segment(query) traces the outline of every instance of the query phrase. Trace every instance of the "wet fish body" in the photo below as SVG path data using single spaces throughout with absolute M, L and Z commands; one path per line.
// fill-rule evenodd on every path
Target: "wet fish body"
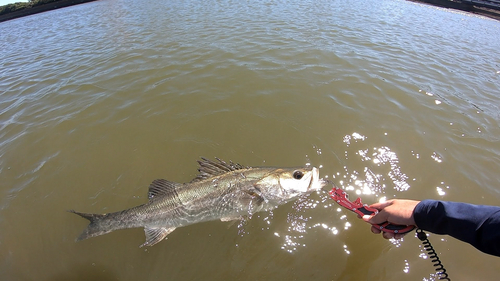
M 218 159 L 214 161 L 203 158 L 199 162 L 198 176 L 189 183 L 177 183 L 161 179 L 154 180 L 149 188 L 149 202 L 145 204 L 118 212 L 103 214 L 91 214 L 69 211 L 84 217 L 91 222 L 77 239 L 78 241 L 108 233 L 120 229 L 144 227 L 147 241 L 141 246 L 152 246 L 164 239 L 170 233 L 177 228 L 200 222 L 216 220 L 228 221 L 251 215 L 257 212 L 270 210 L 297 198 L 302 194 L 306 194 L 323 187 L 325 183 L 319 176 L 319 171 L 315 168 L 301 168 L 247 167 Z

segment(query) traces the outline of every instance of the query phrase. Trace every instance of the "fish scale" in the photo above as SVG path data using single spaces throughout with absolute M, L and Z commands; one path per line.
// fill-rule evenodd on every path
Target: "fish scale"
M 319 170 L 313 167 L 301 168 L 250 167 L 240 165 L 231 161 L 228 163 L 218 158 L 214 161 L 203 158 L 199 162 L 199 173 L 190 183 L 177 183 L 162 179 L 155 180 L 151 183 L 148 193 L 149 202 L 129 209 L 107 214 L 92 214 L 70 211 L 87 219 L 91 222 L 77 239 L 78 241 L 108 233 L 120 229 L 144 227 L 146 238 L 146 242 L 141 246 L 152 246 L 165 239 L 167 235 L 179 227 L 186 226 L 196 223 L 215 220 L 228 221 L 251 215 L 260 211 L 270 210 L 297 198 L 301 195 L 309 193 L 325 186 L 326 182 L 319 178 Z

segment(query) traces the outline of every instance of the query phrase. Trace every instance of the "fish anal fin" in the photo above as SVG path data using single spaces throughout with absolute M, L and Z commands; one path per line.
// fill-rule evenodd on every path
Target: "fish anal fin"
M 176 229 L 175 227 L 169 228 L 161 227 L 159 228 L 145 228 L 146 242 L 141 245 L 140 247 L 147 246 L 152 246 L 158 243 L 164 239 L 165 239 L 167 235 L 174 231 Z
M 166 195 L 170 194 L 175 193 L 176 188 L 182 185 L 182 184 L 177 183 L 173 182 L 163 179 L 156 179 L 150 184 L 148 192 L 148 196 L 149 200 L 151 200 L 155 197 L 159 195 Z

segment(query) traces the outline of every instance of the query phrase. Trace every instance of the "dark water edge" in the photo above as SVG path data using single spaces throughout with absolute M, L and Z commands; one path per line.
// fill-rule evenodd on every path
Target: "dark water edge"
M 446 8 L 454 9 L 484 16 L 498 20 L 500 20 L 500 3 L 498 4 L 494 1 L 472 1 L 450 0 L 407 0 L 409 1 L 431 5 Z M 97 0 L 63 0 L 17 11 L 2 15 L 0 15 L 0 22 L 6 21 L 43 12 L 80 4 L 95 1 Z
M 498 20 L 500 20 L 500 1 L 472 1 L 450 0 L 407 0 L 409 1 L 431 5 L 446 8 L 458 10 L 467 12 L 487 17 Z
M 85 3 L 95 1 L 97 0 L 64 0 L 45 4 L 34 7 L 28 8 L 21 10 L 2 15 L 0 15 L 0 22 L 6 21 L 22 17 L 31 15 L 48 11 L 66 7 Z
M 428 4 L 440 7 L 454 9 L 472 13 L 484 16 L 498 20 L 500 20 L 500 4 L 492 3 L 489 1 L 471 1 L 449 0 L 407 0 L 414 2 Z M 25 9 L 2 15 L 0 15 L 0 22 L 14 19 L 39 13 L 84 3 L 91 2 L 97 0 L 64 0 Z

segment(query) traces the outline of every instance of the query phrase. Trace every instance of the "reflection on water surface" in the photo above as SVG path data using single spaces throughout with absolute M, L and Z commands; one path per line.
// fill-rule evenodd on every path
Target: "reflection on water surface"
M 353 214 L 340 208 L 329 198 L 327 189 L 232 225 L 214 221 L 181 228 L 170 234 L 168 239 L 149 249 L 138 249 L 145 236 L 142 229 L 124 230 L 77 243 L 73 240 L 86 224 L 64 210 L 73 209 L 97 213 L 110 212 L 145 203 L 149 182 L 158 178 L 187 183 L 196 175 L 196 158 L 213 156 L 251 166 L 321 166 L 320 174 L 367 203 L 394 198 L 437 199 L 499 205 L 500 121 L 498 96 L 500 81 L 500 26 L 497 21 L 397 0 L 248 2 L 148 1 L 99 1 L 0 23 L 0 215 L 0 270 L 5 278 L 15 280 L 136 280 L 140 279 L 205 280 L 368 280 L 432 280 L 434 270 L 419 241 L 409 234 L 401 241 L 387 241 L 370 233 L 369 227 Z M 429 236 L 452 279 L 496 280 L 495 259 L 447 236 Z

